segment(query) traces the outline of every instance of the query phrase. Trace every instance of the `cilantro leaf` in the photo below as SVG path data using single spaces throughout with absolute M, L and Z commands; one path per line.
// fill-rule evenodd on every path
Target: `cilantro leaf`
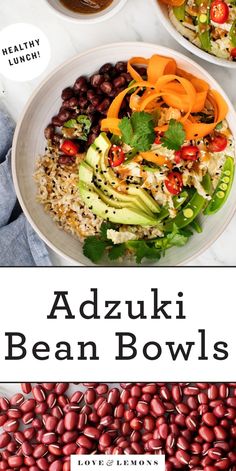
M 125 117 L 124 117 L 119 124 L 119 129 L 121 130 L 122 134 L 121 138 L 123 139 L 121 140 L 127 144 L 132 146 L 133 132 L 132 124 L 131 122 L 131 118 Z
M 184 143 L 186 135 L 183 125 L 179 122 L 174 119 L 171 119 L 167 130 L 164 134 L 164 135 L 161 139 L 162 144 L 166 147 L 171 150 L 179 150 Z
M 79 115 L 77 118 L 77 122 L 82 125 L 83 125 L 83 130 L 85 134 L 89 134 L 91 126 L 91 120 L 88 116 L 84 115 Z
M 81 140 L 87 141 L 91 126 L 91 120 L 88 116 L 84 115 L 78 115 L 75 119 L 71 119 L 65 122 L 63 127 L 66 128 L 73 129 L 74 131 L 74 137 L 75 137 Z
M 178 228 L 175 224 L 172 232 L 168 234 L 164 237 L 156 239 L 155 242 L 155 246 L 156 248 L 161 250 L 162 251 L 162 255 L 164 255 L 166 250 L 174 246 L 183 246 L 187 243 L 188 239 L 191 234 L 189 235 L 178 229 Z
M 108 221 L 107 222 L 103 222 L 101 225 L 100 230 L 100 238 L 104 241 L 108 241 L 107 236 L 107 230 L 112 229 L 116 228 L 114 227 L 116 226 L 112 223 Z M 111 242 L 110 240 L 109 242 Z
M 72 119 L 68 120 L 68 121 L 64 123 L 64 127 L 69 128 L 75 128 L 77 124 L 77 123 L 76 119 Z
M 83 254 L 88 258 L 94 263 L 96 263 L 100 261 L 105 252 L 106 246 L 107 248 L 107 243 L 104 241 L 95 236 L 90 236 L 85 239 L 83 247 Z
M 159 260 L 161 255 L 160 250 L 157 249 L 152 242 L 148 242 L 141 240 L 139 241 L 130 241 L 126 243 L 126 246 L 134 252 L 136 259 L 136 263 L 139 264 L 142 262 L 143 258 L 145 258 L 153 260 Z
M 143 111 L 141 112 L 134 112 L 130 118 L 126 117 L 122 119 L 119 125 L 122 135 L 121 134 L 122 141 L 138 151 L 145 151 L 149 150 L 155 139 L 154 120 L 152 115 Z
M 114 245 L 110 250 L 108 256 L 110 260 L 115 260 L 121 257 L 125 254 L 126 249 L 125 244 L 116 244 L 118 245 Z

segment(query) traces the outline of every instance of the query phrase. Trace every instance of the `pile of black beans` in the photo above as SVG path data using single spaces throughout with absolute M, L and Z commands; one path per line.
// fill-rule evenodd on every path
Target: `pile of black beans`
M 100 122 L 106 115 L 108 109 L 114 97 L 127 87 L 132 79 L 129 73 L 127 73 L 127 63 L 119 61 L 114 66 L 110 63 L 104 64 L 98 72 L 89 77 L 82 76 L 78 77 L 73 86 L 65 88 L 62 92 L 61 96 L 62 100 L 62 104 L 57 115 L 52 118 L 51 123 L 45 128 L 45 138 L 52 141 L 55 146 L 61 139 L 60 129 L 67 120 L 75 118 L 80 114 L 85 114 L 91 119 L 92 123 L 91 130 L 86 143 L 81 142 L 84 147 L 83 151 L 93 142 L 100 132 Z M 121 112 L 121 118 L 129 113 L 129 99 L 130 95 L 127 95 L 122 105 Z

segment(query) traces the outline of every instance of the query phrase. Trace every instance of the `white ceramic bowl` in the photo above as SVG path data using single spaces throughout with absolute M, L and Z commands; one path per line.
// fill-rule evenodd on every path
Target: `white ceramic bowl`
M 159 20 L 174 39 L 185 48 L 192 53 L 203 59 L 216 65 L 232 68 L 236 69 L 236 62 L 231 61 L 221 58 L 219 58 L 209 53 L 208 53 L 196 46 L 179 33 L 170 20 L 168 13 L 168 9 L 166 5 L 161 3 L 161 1 L 157 0 L 153 0 L 154 3 L 157 9 L 158 16 Z
M 63 18 L 72 21 L 79 23 L 97 23 L 106 20 L 110 18 L 120 11 L 127 1 L 128 0 L 113 0 L 111 5 L 99 12 L 90 14 L 82 14 L 74 12 L 65 7 L 59 0 L 45 0 L 50 7 L 58 14 Z
M 180 67 L 207 81 L 211 87 L 217 90 L 222 94 L 229 106 L 229 112 L 227 118 L 235 139 L 236 139 L 236 114 L 232 105 L 224 92 L 216 81 L 201 67 L 196 63 L 182 54 L 170 49 L 152 44 L 140 43 L 117 43 L 90 50 L 77 56 L 63 65 L 50 75 L 37 89 L 27 104 L 22 117 L 19 121 L 14 136 L 12 165 L 15 188 L 21 205 L 29 221 L 41 238 L 56 252 L 74 263 L 86 265 L 93 265 L 90 261 L 83 256 L 81 243 L 59 228 L 49 215 L 45 213 L 42 205 L 36 202 L 36 186 L 33 177 L 37 156 L 44 153 L 45 144 L 44 129 L 53 115 L 57 114 L 61 101 L 60 97 L 62 89 L 74 83 L 75 79 L 80 75 L 93 74 L 103 63 L 129 59 L 133 56 L 149 57 L 154 53 L 175 58 Z M 213 216 L 203 218 L 203 234 L 193 234 L 186 246 L 171 249 L 167 251 L 166 256 L 156 265 L 169 266 L 182 265 L 197 256 L 213 243 L 226 227 L 234 213 L 236 205 L 236 179 L 235 177 L 230 195 L 222 210 Z M 127 265 L 128 261 L 124 261 L 123 265 Z

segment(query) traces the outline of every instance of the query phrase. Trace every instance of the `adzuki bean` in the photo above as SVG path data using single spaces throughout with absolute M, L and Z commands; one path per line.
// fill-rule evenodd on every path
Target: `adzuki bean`
M 123 383 L 120 388 L 110 388 L 108 383 L 84 383 L 85 392 L 79 389 L 71 395 L 68 391 L 70 385 L 66 383 L 45 383 L 37 384 L 23 383 L 22 388 L 23 393 L 32 395 L 27 397 L 20 393 L 15 394 L 12 398 L 0 397 L 0 426 L 4 428 L 0 436 L 0 470 L 39 471 L 70 471 L 70 454 L 81 454 L 165 454 L 166 460 L 165 471 L 172 471 L 176 469 L 199 471 L 213 471 L 221 470 L 236 471 L 236 385 L 231 383 L 218 385 L 206 383 L 185 384 L 145 383 Z M 67 100 L 72 99 L 74 91 L 70 88 L 64 95 L 68 94 Z M 84 88 L 88 84 L 82 80 L 75 86 Z

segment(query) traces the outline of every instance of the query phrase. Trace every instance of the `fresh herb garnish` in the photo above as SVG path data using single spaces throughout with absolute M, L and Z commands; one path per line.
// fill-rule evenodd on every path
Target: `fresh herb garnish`
M 98 263 L 102 258 L 105 252 L 107 245 L 105 241 L 101 240 L 102 239 L 96 236 L 90 236 L 85 239 L 83 247 L 83 254 L 88 258 L 94 263 Z
M 91 121 L 89 117 L 85 115 L 80 115 L 75 119 L 71 119 L 64 123 L 64 128 L 74 129 L 75 135 L 78 139 L 84 140 L 87 141 L 88 135 L 90 131 L 91 125 Z
M 166 147 L 171 150 L 179 150 L 184 143 L 186 136 L 186 134 L 183 125 L 179 122 L 174 119 L 171 119 L 167 130 L 164 134 L 164 135 L 161 139 L 162 144 Z
M 130 118 L 124 117 L 121 121 L 119 125 L 122 134 L 121 137 L 122 141 L 138 151 L 145 151 L 149 150 L 155 139 L 154 122 L 152 115 L 143 111 L 141 112 L 134 112 Z
M 181 246 L 185 245 L 192 234 L 192 232 L 186 228 L 184 229 L 179 229 L 174 224 L 173 231 L 165 236 L 149 240 L 132 240 L 125 243 L 118 244 L 114 244 L 111 240 L 107 239 L 107 230 L 116 227 L 115 225 L 105 221 L 101 226 L 100 233 L 98 236 L 91 236 L 85 239 L 83 250 L 84 255 L 90 259 L 94 263 L 98 263 L 106 253 L 110 260 L 116 260 L 125 255 L 127 248 L 131 251 L 135 257 L 137 264 L 140 264 L 144 258 L 154 261 L 159 259 L 165 255 L 166 250 L 174 246 Z
M 161 256 L 161 252 L 155 248 L 154 241 L 147 241 L 142 240 L 138 241 L 131 241 L 127 242 L 127 247 L 134 253 L 136 262 L 138 264 L 140 264 L 144 258 L 146 258 L 155 261 L 155 260 L 159 260 Z
M 112 247 L 109 252 L 108 256 L 110 260 L 116 260 L 124 255 L 126 251 L 126 247 L 124 243 L 120 244 L 117 244 Z
M 155 247 L 161 250 L 163 256 L 165 255 L 165 251 L 169 248 L 174 247 L 172 246 L 177 246 L 179 247 L 185 245 L 189 237 L 185 232 L 181 230 L 174 224 L 173 229 L 173 231 L 165 236 L 165 237 L 157 239 L 155 242 Z M 191 236 L 191 231 L 190 234 Z

